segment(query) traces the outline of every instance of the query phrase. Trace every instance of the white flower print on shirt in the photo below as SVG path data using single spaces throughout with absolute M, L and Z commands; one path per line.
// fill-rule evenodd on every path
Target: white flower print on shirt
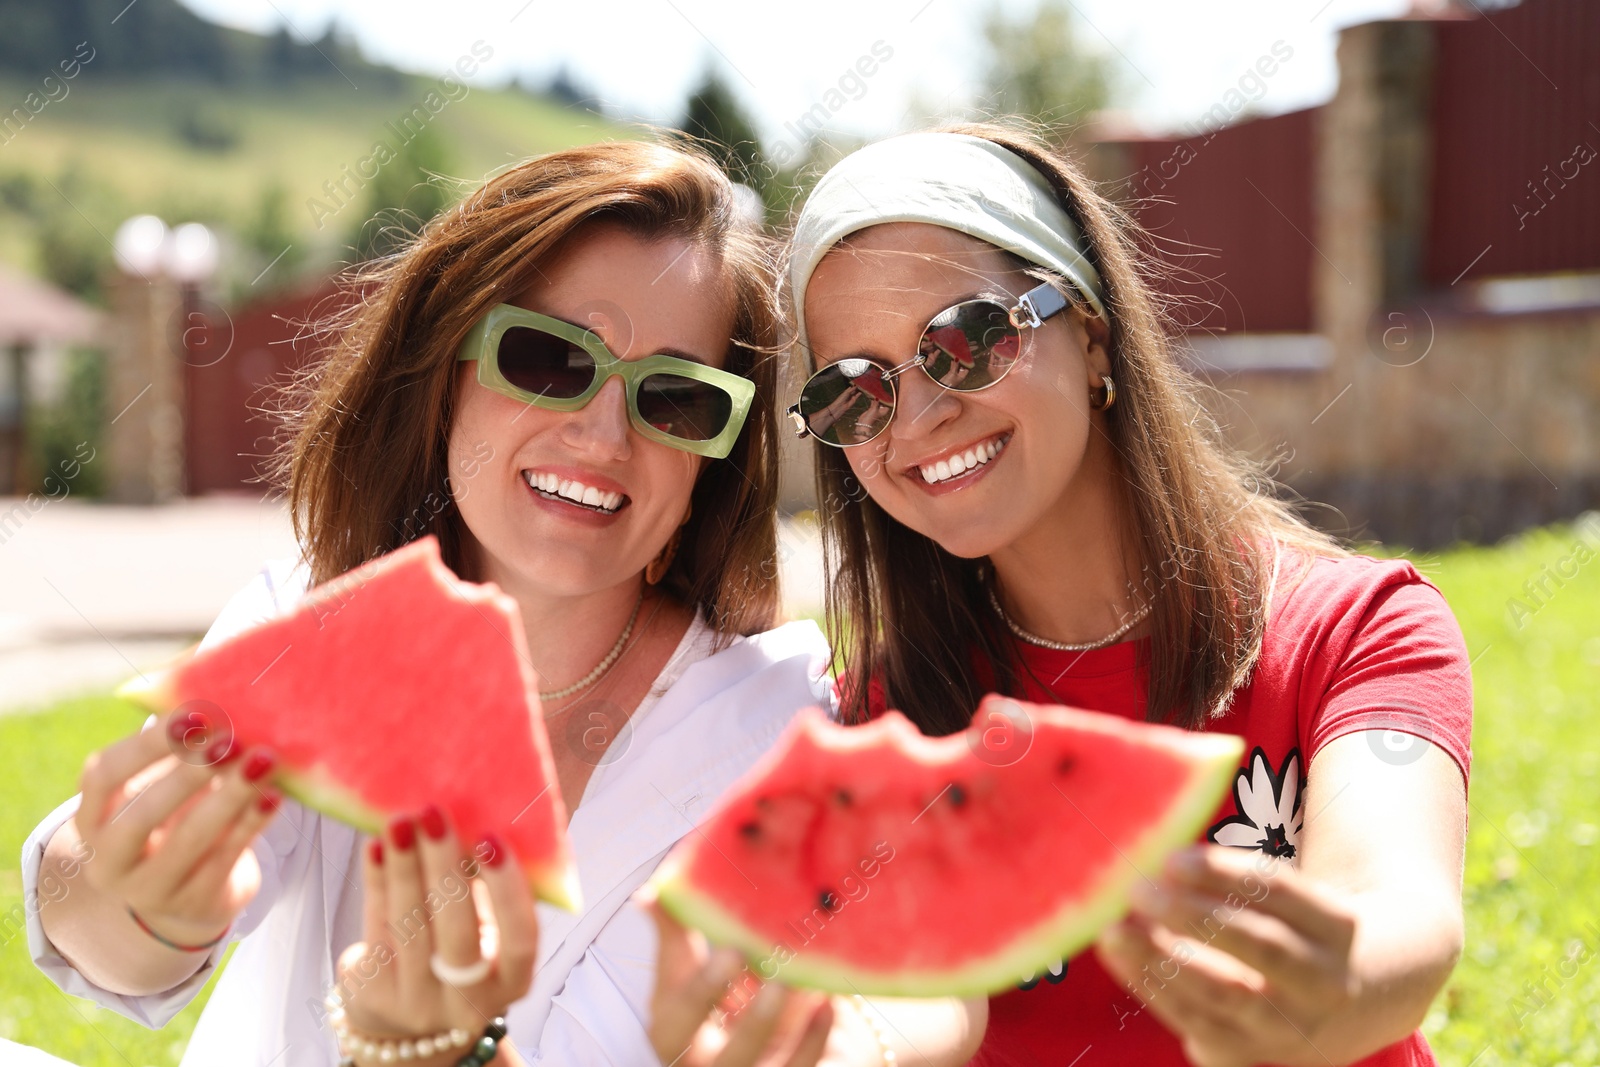
M 1299 837 L 1303 828 L 1302 796 L 1304 784 L 1298 747 L 1291 750 L 1276 773 L 1261 747 L 1255 747 L 1247 767 L 1236 773 L 1233 792 L 1237 814 L 1222 820 L 1208 830 L 1207 838 L 1216 844 L 1257 850 L 1293 861 L 1297 854 Z

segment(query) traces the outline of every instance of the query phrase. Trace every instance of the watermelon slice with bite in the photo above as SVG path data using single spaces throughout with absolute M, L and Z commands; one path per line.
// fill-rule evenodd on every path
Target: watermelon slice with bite
M 566 817 L 532 673 L 526 663 L 524 633 L 517 603 L 493 586 L 462 582 L 443 564 L 437 540 L 427 536 L 312 591 L 290 612 L 186 657 L 165 671 L 124 687 L 121 694 L 157 712 L 176 711 L 210 725 L 212 737 L 231 734 L 232 746 L 269 746 L 278 757 L 273 781 L 284 793 L 369 833 L 378 834 L 395 814 L 415 815 L 431 803 L 445 812 L 466 849 L 492 834 L 512 850 L 538 897 L 575 911 L 581 906 L 577 875 L 566 836 Z
M 1168 852 L 1192 842 L 1224 794 L 1243 748 L 1239 737 L 1186 731 L 1062 707 L 1032 705 L 990 695 L 965 734 L 930 739 L 896 711 L 857 728 L 836 726 L 815 708 L 800 714 L 761 763 L 731 788 L 697 834 L 686 836 L 670 853 L 653 880 L 663 908 L 713 941 L 740 949 L 760 978 L 837 992 L 916 996 L 985 994 L 1008 987 L 1079 951 L 1125 910 L 1127 890 L 1141 876 L 1154 876 Z

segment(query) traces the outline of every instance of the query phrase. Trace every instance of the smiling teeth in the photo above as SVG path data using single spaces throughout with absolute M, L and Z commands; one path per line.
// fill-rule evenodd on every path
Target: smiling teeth
M 548 496 L 561 498 L 565 501 L 605 513 L 614 513 L 625 499 L 623 494 L 603 491 L 595 487 L 586 485 L 574 479 L 562 479 L 550 473 L 524 471 L 524 479 L 530 487 Z
M 929 484 L 936 484 L 959 476 L 979 466 L 989 462 L 1002 451 L 1007 442 L 1007 438 L 996 438 L 959 454 L 942 459 L 931 465 L 923 465 L 918 468 L 925 482 Z

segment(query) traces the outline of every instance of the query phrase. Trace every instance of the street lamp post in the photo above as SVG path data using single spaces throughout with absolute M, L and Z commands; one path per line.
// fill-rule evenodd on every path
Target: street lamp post
M 110 496 L 119 502 L 149 504 L 181 498 L 185 487 L 184 418 L 184 332 L 171 330 L 182 314 L 187 295 L 214 272 L 217 262 L 215 237 L 204 226 L 190 222 L 170 232 L 161 219 L 148 215 L 130 218 L 118 230 L 114 241 L 117 269 L 111 290 L 117 327 L 112 342 L 108 408 L 113 420 L 108 429 Z

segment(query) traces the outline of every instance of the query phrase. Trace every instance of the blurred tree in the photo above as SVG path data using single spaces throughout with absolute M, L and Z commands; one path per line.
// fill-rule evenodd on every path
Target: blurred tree
M 241 235 L 250 248 L 258 255 L 262 270 L 272 264 L 272 272 L 263 281 L 263 288 L 276 288 L 291 279 L 305 258 L 305 242 L 290 224 L 288 191 L 280 180 L 275 180 L 263 190 L 258 200 L 255 215 L 248 222 Z
M 1111 69 L 1105 55 L 1084 49 L 1074 8 L 1067 0 L 1040 0 L 1033 12 L 1011 17 L 997 1 L 992 3 L 983 23 L 990 52 L 984 75 L 985 111 L 1020 115 L 1053 125 L 1082 122 L 1107 104 L 1112 88 Z
M 101 299 L 103 282 L 112 264 L 112 247 L 102 234 L 127 214 L 126 206 L 113 190 L 93 178 L 80 160 L 70 160 L 34 202 L 40 210 L 35 219 L 38 261 L 44 278 L 94 303 Z
M 772 200 L 772 169 L 766 159 L 752 124 L 732 91 L 714 69 L 708 69 L 702 85 L 689 97 L 681 129 L 686 133 L 703 141 L 731 178 L 756 190 L 770 207 Z
M 393 90 L 404 84 L 405 76 L 391 68 L 367 63 L 353 43 L 331 22 L 317 42 L 295 40 L 285 28 L 271 37 L 225 27 L 202 17 L 175 0 L 61 0 L 0 0 L 0 76 L 33 84 L 47 74 L 58 74 L 62 61 L 73 61 L 99 72 L 198 79 L 212 84 L 261 83 L 281 84 L 296 79 L 349 80 L 356 85 Z
M 431 126 L 427 126 L 401 145 L 393 159 L 382 165 L 376 176 L 366 187 L 367 205 L 355 243 L 358 253 L 364 258 L 389 254 L 399 248 L 455 198 L 446 176 L 452 165 L 452 157 L 444 138 Z
M 29 433 L 33 468 L 41 485 L 35 487 L 57 498 L 65 492 L 81 497 L 97 497 L 103 494 L 106 463 L 84 462 L 88 456 L 103 456 L 104 441 L 106 354 L 97 350 L 73 349 L 67 355 L 67 378 L 65 394 L 57 403 L 31 412 Z
M 600 100 L 595 92 L 577 79 L 563 62 L 543 89 L 532 89 L 534 95 L 543 95 L 571 107 L 599 112 L 601 108 Z

